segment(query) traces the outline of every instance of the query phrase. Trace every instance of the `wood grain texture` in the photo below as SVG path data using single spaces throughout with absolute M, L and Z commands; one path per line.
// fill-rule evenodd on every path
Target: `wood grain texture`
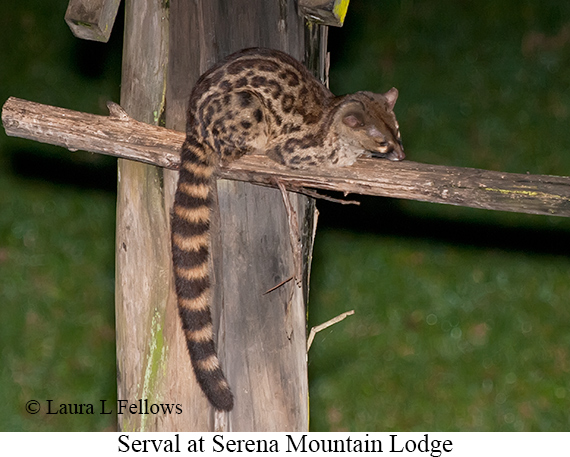
M 170 131 L 166 136 L 164 128 L 138 121 L 131 117 L 123 118 L 117 110 L 109 116 L 100 116 L 42 104 L 10 97 L 3 106 L 2 119 L 7 135 L 19 137 L 64 147 L 72 151 L 83 150 L 137 161 L 162 167 L 176 169 L 180 162 L 180 149 L 185 136 L 182 132 Z M 149 115 L 153 112 L 144 112 L 150 123 L 154 121 Z M 158 99 L 158 107 L 163 103 Z M 131 108 L 131 115 L 136 116 Z
M 220 176 L 268 185 L 272 185 L 276 179 L 282 180 L 289 189 L 312 188 L 350 193 L 406 199 L 485 209 L 545 215 L 570 216 L 570 177 L 508 173 L 468 168 L 424 164 L 410 161 L 394 162 L 372 159 L 360 159 L 351 167 L 336 169 L 319 170 L 318 174 L 305 171 L 276 169 L 271 160 L 260 156 L 246 156 L 230 166 L 219 171 Z
M 118 9 L 120 4 L 120 0 L 69 0 L 68 7 L 65 16 L 66 22 L 75 36 L 82 39 L 105 42 L 109 40 Z
M 214 214 L 212 251 L 214 288 L 213 315 L 217 338 L 218 354 L 235 397 L 235 406 L 231 413 L 215 413 L 215 430 L 250 431 L 306 431 L 308 427 L 308 388 L 305 346 L 305 316 L 306 288 L 285 288 L 272 294 L 262 294 L 292 272 L 292 258 L 285 209 L 279 192 L 242 182 L 219 180 L 217 187 L 218 210 Z M 200 0 L 193 2 L 172 2 L 170 12 L 170 50 L 169 77 L 166 93 L 166 127 L 184 130 L 187 104 L 192 87 L 200 75 L 215 63 L 233 52 L 246 47 L 261 46 L 283 50 L 298 58 L 303 59 L 305 44 L 304 20 L 297 14 L 295 0 L 266 1 L 236 0 Z M 312 235 L 314 207 L 310 198 L 297 197 L 304 228 Z M 304 237 L 308 251 L 312 251 L 312 237 Z
M 246 156 L 219 170 L 219 176 L 228 179 L 245 181 L 274 187 L 276 178 L 283 181 L 290 190 L 309 188 L 423 201 L 486 209 L 570 217 L 570 177 L 507 173 L 476 169 L 425 164 L 410 161 L 396 162 L 361 158 L 350 168 L 308 170 L 290 170 L 263 156 Z M 73 149 L 83 149 L 125 157 L 175 169 L 179 164 L 179 150 L 184 138 L 184 134 L 157 127 L 153 127 L 131 121 L 119 121 L 110 117 L 90 115 L 11 98 L 4 105 L 2 117 L 7 134 L 60 145 Z
M 172 290 L 169 227 L 171 200 L 175 180 L 163 167 L 119 159 L 118 167 L 117 223 L 116 234 L 116 306 L 118 398 L 132 403 L 142 399 L 152 403 L 181 404 L 185 415 L 184 427 L 178 427 L 176 414 L 139 414 L 127 411 L 117 417 L 122 431 L 164 431 L 205 429 L 210 425 L 206 417 L 192 414 L 192 405 L 193 377 L 190 367 L 178 366 L 177 360 L 185 356 L 185 348 L 176 313 L 176 303 Z M 146 0 L 127 0 L 121 91 L 121 103 L 129 115 L 141 122 L 123 124 L 127 137 L 138 143 L 135 124 L 147 133 L 157 128 L 142 123 L 157 123 L 164 108 L 164 91 L 168 53 L 168 32 L 167 13 L 162 2 Z M 142 142 L 152 150 L 156 143 L 152 135 Z M 117 109 L 115 119 L 120 124 L 126 121 Z M 94 124 L 96 138 L 101 138 L 98 124 Z

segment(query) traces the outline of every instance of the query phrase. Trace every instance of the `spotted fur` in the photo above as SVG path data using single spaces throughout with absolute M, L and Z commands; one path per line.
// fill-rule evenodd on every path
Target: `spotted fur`
M 233 397 L 219 363 L 215 348 L 211 312 L 211 288 L 209 271 L 210 217 L 215 172 L 219 162 L 234 160 L 245 154 L 266 154 L 278 163 L 293 168 L 349 166 L 361 155 L 383 156 L 393 160 L 402 160 L 404 155 L 397 122 L 393 112 L 398 93 L 394 88 L 382 95 L 365 92 L 336 97 L 310 74 L 303 65 L 285 53 L 269 49 L 251 48 L 231 55 L 202 75 L 193 89 L 189 102 L 187 121 L 187 137 L 182 149 L 180 174 L 172 215 L 172 249 L 175 281 L 179 312 L 196 378 L 212 405 L 219 410 L 228 411 L 233 408 Z

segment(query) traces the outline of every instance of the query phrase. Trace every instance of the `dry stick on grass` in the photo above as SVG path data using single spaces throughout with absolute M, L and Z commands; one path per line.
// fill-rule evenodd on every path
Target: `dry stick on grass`
M 246 181 L 262 185 L 275 186 L 275 179 L 281 180 L 287 189 L 320 189 L 360 194 L 417 200 L 478 208 L 570 217 L 570 178 L 552 176 L 508 173 L 416 163 L 410 161 L 396 162 L 374 159 L 360 159 L 351 167 L 332 169 L 304 170 L 291 170 L 277 164 L 266 156 L 250 155 L 219 168 L 218 177 Z M 145 124 L 124 116 L 117 108 L 111 116 L 98 116 L 31 102 L 10 97 L 3 107 L 2 119 L 7 135 L 20 137 L 62 146 L 72 150 L 86 150 L 140 161 L 174 169 L 179 167 L 180 159 L 179 152 L 185 137 L 184 133 Z
M 341 314 L 334 318 L 329 320 L 324 323 L 317 326 L 311 328 L 309 336 L 307 342 L 307 353 L 311 346 L 313 341 L 316 334 L 317 333 L 343 320 L 348 316 L 354 314 L 354 310 L 350 310 Z

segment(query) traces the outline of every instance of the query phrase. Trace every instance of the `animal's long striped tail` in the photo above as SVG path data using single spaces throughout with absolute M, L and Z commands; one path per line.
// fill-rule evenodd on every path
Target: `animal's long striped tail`
M 212 157 L 207 154 L 203 145 L 188 138 L 182 149 L 182 165 L 171 219 L 172 231 L 172 248 L 175 282 L 179 313 L 195 375 L 199 384 L 213 406 L 219 410 L 230 411 L 233 407 L 233 397 L 218 360 L 213 337 L 213 327 L 211 313 L 211 298 L 209 264 L 210 236 L 210 216 L 214 166 Z

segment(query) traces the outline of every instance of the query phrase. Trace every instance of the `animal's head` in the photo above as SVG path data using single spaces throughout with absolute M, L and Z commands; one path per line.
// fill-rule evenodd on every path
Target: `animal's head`
M 338 133 L 342 136 L 344 140 L 350 142 L 353 146 L 360 147 L 374 157 L 382 157 L 394 161 L 399 161 L 405 158 L 398 124 L 393 109 L 398 97 L 397 88 L 393 88 L 384 94 L 377 94 L 369 92 L 359 92 L 342 97 L 342 101 L 337 109 L 336 116 Z

